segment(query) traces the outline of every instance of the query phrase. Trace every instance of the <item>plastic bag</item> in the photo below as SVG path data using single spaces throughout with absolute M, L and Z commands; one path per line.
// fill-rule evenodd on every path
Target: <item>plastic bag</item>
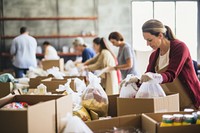
M 128 76 L 124 79 L 125 81 L 122 85 L 119 97 L 122 98 L 135 98 L 135 96 L 139 88 L 137 87 L 136 83 L 131 83 L 127 85 L 125 83 L 129 81 L 131 77 L 131 75 L 126 75 Z
M 140 87 L 139 90 L 136 95 L 136 98 L 149 98 L 162 97 L 166 96 L 166 95 L 162 88 L 159 84 L 154 82 L 154 80 L 151 80 L 147 82 L 143 82 Z
M 52 74 L 56 79 L 65 79 L 62 77 L 66 75 L 65 74 L 61 72 L 60 72 L 58 67 L 52 67 L 52 68 L 47 70 L 48 74 Z
M 14 78 L 11 74 L 7 73 L 3 73 L 5 74 L 1 74 L 0 77 L 0 82 L 14 82 L 16 80 Z
M 100 84 L 100 78 L 96 77 L 95 75 L 90 72 L 89 73 L 89 86 L 88 84 L 87 88 L 82 97 L 82 104 L 86 109 L 96 111 L 94 112 L 98 113 L 99 117 L 106 116 L 107 116 L 108 106 L 108 99 L 107 95 L 103 89 Z
M 46 76 L 49 74 L 47 72 L 40 68 L 29 67 L 29 71 L 28 69 L 26 76 L 29 78 L 36 78 L 38 76 Z
M 86 89 L 87 89 L 86 85 L 84 81 L 78 78 L 76 78 L 75 77 L 74 82 L 76 89 L 76 90 L 81 96 Z
M 66 117 L 64 118 L 63 119 L 63 120 L 66 124 L 66 126 L 63 132 L 64 133 L 93 133 L 89 127 L 78 117 L 76 116 L 72 116 L 72 115 L 68 113 Z
M 68 73 L 66 74 L 69 76 L 79 76 L 80 75 L 78 69 L 75 64 L 72 60 L 70 60 L 66 62 L 65 65 L 65 69 Z

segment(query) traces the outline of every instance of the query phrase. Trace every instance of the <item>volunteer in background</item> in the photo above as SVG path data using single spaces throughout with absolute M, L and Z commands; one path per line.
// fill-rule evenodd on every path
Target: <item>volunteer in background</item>
M 30 37 L 26 27 L 21 27 L 20 30 L 21 35 L 20 35 L 13 39 L 12 44 L 10 49 L 10 53 L 13 57 L 13 62 L 12 62 L 14 67 L 15 75 L 16 78 L 20 78 L 24 76 L 22 75 L 25 75 L 29 68 L 30 67 L 37 67 L 36 52 L 37 44 L 36 39 L 31 36 Z
M 168 26 L 164 26 L 159 20 L 151 19 L 143 24 L 142 28 L 143 34 L 144 39 L 147 41 L 147 45 L 154 49 L 154 51 L 151 55 L 149 59 L 149 63 L 145 74 L 141 78 L 141 82 L 146 82 L 152 79 L 156 80 L 158 84 L 159 82 L 165 91 L 166 92 L 175 92 L 179 93 L 180 97 L 180 101 L 181 111 L 185 108 L 195 108 L 193 107 L 199 108 L 200 104 L 200 83 L 195 73 L 195 72 L 191 56 L 188 48 L 185 43 L 175 38 L 175 37 L 171 30 Z M 135 81 L 135 77 L 133 77 L 131 81 Z
M 87 60 L 84 64 L 86 69 L 90 71 L 101 70 L 105 68 L 110 66 L 112 67 L 116 65 L 115 57 L 111 50 L 109 48 L 107 44 L 106 43 L 104 38 L 95 38 L 93 41 L 93 45 L 95 52 L 96 50 L 97 55 L 93 58 L 89 60 Z M 100 75 L 101 79 L 101 84 L 102 86 L 105 90 L 108 95 L 117 94 L 119 93 L 118 87 L 118 83 L 117 72 L 115 71 L 109 71 L 111 72 L 107 72 Z
M 56 60 L 60 58 L 57 53 L 56 49 L 52 46 L 51 45 L 48 41 L 46 41 L 43 43 L 44 51 L 44 59 L 47 60 Z
M 136 70 L 136 60 L 135 55 L 130 45 L 124 41 L 124 39 L 122 35 L 118 32 L 114 32 L 110 33 L 110 34 L 108 38 L 110 41 L 114 46 L 119 47 L 118 56 L 117 55 L 118 65 L 117 65 L 109 69 L 112 70 L 120 70 L 122 75 L 122 79 L 125 79 L 128 74 L 132 74 L 136 76 L 138 75 L 137 71 Z
M 88 48 L 87 49 L 87 44 L 84 42 L 83 38 L 79 37 L 77 37 L 74 41 L 73 43 L 75 51 L 81 54 L 82 54 L 82 63 L 83 63 L 89 59 L 94 57 L 95 53 L 92 49 Z

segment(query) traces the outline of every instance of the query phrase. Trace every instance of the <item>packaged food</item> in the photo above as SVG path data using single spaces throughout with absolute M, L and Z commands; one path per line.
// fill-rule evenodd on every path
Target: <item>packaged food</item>
M 197 112 L 197 117 L 196 124 L 200 124 L 200 111 Z
M 88 112 L 85 108 L 81 106 L 80 108 L 74 109 L 73 110 L 73 115 L 77 116 L 83 120 L 84 121 L 91 121 L 91 118 Z
M 25 102 L 14 102 L 7 104 L 0 109 L 26 109 L 28 106 L 29 105 Z
M 194 116 L 191 114 L 185 114 L 184 117 L 182 125 L 191 125 L 193 122 Z
M 160 125 L 160 127 L 164 127 L 173 126 L 173 119 L 174 119 L 173 115 L 163 115 L 162 117 L 162 121 Z
M 88 110 L 92 110 L 97 113 L 99 117 L 102 117 L 107 116 L 108 108 L 108 99 L 107 95 L 100 84 L 100 78 L 96 77 L 94 74 L 90 73 L 89 74 L 89 82 L 90 82 L 83 94 L 82 97 L 82 105 Z
M 181 126 L 183 121 L 183 114 L 175 114 L 173 115 L 174 119 L 173 125 L 176 126 Z

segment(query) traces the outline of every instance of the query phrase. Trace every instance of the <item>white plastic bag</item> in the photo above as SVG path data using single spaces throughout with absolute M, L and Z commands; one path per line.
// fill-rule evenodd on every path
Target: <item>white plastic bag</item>
M 131 83 L 127 85 L 126 86 L 126 82 L 127 82 L 130 80 L 131 76 L 132 75 L 126 75 L 128 76 L 124 79 L 125 81 L 125 83 L 122 85 L 119 97 L 122 98 L 135 98 L 135 96 L 138 90 L 138 88 L 136 84 L 137 83 Z
M 93 133 L 89 127 L 78 117 L 76 116 L 72 116 L 72 115 L 68 113 L 66 117 L 64 118 L 63 119 L 63 120 L 66 124 L 66 126 L 63 132 L 64 133 Z
M 105 116 L 107 116 L 108 106 L 108 99 L 107 95 L 100 84 L 101 79 L 94 75 L 93 73 L 89 72 L 89 84 L 82 97 L 82 104 L 86 109 L 95 111 L 100 117 Z
M 86 85 L 84 81 L 78 78 L 75 78 L 74 81 L 75 87 L 77 92 L 81 95 L 83 94 L 83 92 L 87 89 Z
M 66 75 L 65 74 L 61 72 L 60 72 L 58 67 L 53 67 L 47 70 L 48 74 L 52 74 L 56 79 L 65 79 L 62 77 Z
M 67 75 L 70 76 L 79 76 L 80 75 L 78 69 L 75 64 L 72 60 L 70 60 L 66 62 L 65 65 L 65 70 L 67 71 Z
M 143 82 L 140 87 L 139 90 L 136 95 L 136 98 L 149 98 L 162 97 L 166 96 L 166 95 L 161 86 L 157 83 L 156 83 L 152 80 L 151 80 L 147 82 Z

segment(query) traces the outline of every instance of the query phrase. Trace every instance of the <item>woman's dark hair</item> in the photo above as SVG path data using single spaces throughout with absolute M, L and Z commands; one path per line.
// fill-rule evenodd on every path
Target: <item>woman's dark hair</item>
M 100 38 L 98 37 L 93 40 L 93 41 L 95 44 L 100 46 L 100 53 L 103 49 L 107 49 L 112 55 L 116 60 L 116 58 L 114 54 L 106 42 L 105 38 Z
M 46 41 L 43 43 L 43 47 L 45 45 L 50 45 L 50 42 Z
M 157 36 L 161 33 L 163 33 L 163 34 L 168 40 L 172 40 L 176 39 L 176 38 L 172 31 L 170 27 L 167 26 L 162 24 L 162 22 L 159 22 L 161 21 L 154 19 L 152 19 L 147 21 L 143 24 L 142 29 L 143 32 L 148 32 L 153 35 Z
M 122 35 L 118 32 L 114 32 L 110 33 L 110 34 L 108 38 L 109 40 L 114 39 L 118 41 L 124 41 L 124 39 Z

